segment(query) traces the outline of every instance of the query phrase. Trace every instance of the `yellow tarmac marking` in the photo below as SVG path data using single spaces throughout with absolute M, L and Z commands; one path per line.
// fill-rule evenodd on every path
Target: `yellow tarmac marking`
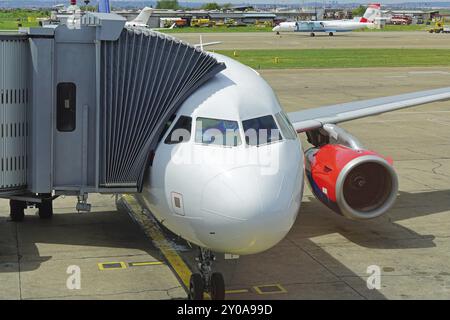
M 166 238 L 162 232 L 152 219 L 145 215 L 141 206 L 133 196 L 129 195 L 123 195 L 123 199 L 125 204 L 132 213 L 135 218 L 142 226 L 146 235 L 152 240 L 154 244 L 160 251 L 179 278 L 186 289 L 189 288 L 190 277 L 192 273 L 188 266 Z M 254 286 L 253 289 L 259 294 L 270 294 L 285 293 L 288 291 L 279 284 L 270 284 L 268 285 L 264 285 Z M 250 289 L 234 289 L 232 290 L 226 290 L 226 294 L 250 293 Z M 128 264 L 132 266 L 155 264 L 164 264 L 161 262 L 137 262 Z M 205 293 L 203 298 L 210 300 L 211 298 L 209 294 Z M 266 291 L 267 289 L 272 287 L 277 290 Z
M 254 286 L 253 288 L 258 294 L 263 295 L 270 294 L 287 293 L 287 290 L 280 284 L 267 284 L 269 285 L 264 285 Z M 274 290 L 270 290 L 270 288 L 276 289 Z
M 102 263 L 97 263 L 99 270 L 103 271 L 104 270 L 109 270 L 122 269 L 126 269 L 127 267 L 125 263 L 123 262 L 106 262 Z
M 247 293 L 250 291 L 247 289 L 235 289 L 233 290 L 226 290 L 225 293 L 228 294 L 236 294 L 243 293 Z
M 167 240 L 157 225 L 148 217 L 144 214 L 142 208 L 134 197 L 130 195 L 124 195 L 123 198 L 125 203 L 134 215 L 143 228 L 147 236 L 153 240 L 154 245 L 158 248 L 174 271 L 175 271 L 178 277 L 182 282 L 185 288 L 189 288 L 190 277 L 192 273 L 187 265 Z
M 163 263 L 159 261 L 155 261 L 151 262 L 130 262 L 129 265 L 131 267 L 137 266 L 141 266 L 158 265 L 162 265 Z

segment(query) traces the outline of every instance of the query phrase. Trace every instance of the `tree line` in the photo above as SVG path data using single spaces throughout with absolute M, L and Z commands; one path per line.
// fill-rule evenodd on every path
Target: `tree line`
M 156 9 L 170 9 L 174 10 L 185 9 L 189 9 L 191 8 L 181 7 L 179 4 L 177 0 L 158 0 L 156 4 Z M 206 3 L 200 7 L 202 8 L 200 9 L 209 10 L 227 10 L 231 8 L 233 4 L 229 3 L 223 4 L 221 5 L 215 2 L 209 2 L 211 3 Z

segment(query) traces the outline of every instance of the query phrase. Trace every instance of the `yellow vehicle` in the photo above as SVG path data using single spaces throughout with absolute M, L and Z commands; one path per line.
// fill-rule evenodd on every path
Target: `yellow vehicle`
M 444 20 L 442 19 L 437 21 L 436 20 L 434 27 L 428 30 L 429 33 L 450 33 L 450 28 L 444 24 Z
M 255 22 L 255 26 L 258 27 L 263 27 L 261 28 L 268 27 L 273 27 L 273 23 L 271 21 L 267 21 L 257 20 Z
M 203 18 L 195 18 L 191 20 L 191 26 L 194 27 L 210 27 L 214 25 L 213 21 L 209 20 L 211 19 Z

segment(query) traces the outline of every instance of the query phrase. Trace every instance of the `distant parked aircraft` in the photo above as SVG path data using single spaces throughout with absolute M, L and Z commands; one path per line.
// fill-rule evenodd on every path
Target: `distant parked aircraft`
M 132 27 L 137 27 L 150 28 L 148 24 L 149 19 L 153 12 L 153 8 L 149 7 L 144 7 L 139 14 L 134 20 L 128 21 L 126 22 L 125 26 Z M 173 29 L 176 25 L 175 21 L 169 28 L 152 28 L 152 30 L 156 30 Z
M 148 27 L 148 21 L 153 11 L 154 10 L 150 7 L 144 7 L 139 14 L 134 20 L 126 22 L 126 26 L 143 27 Z
M 334 20 L 312 21 L 283 22 L 273 28 L 273 31 L 279 34 L 279 32 L 309 32 L 311 36 L 315 36 L 315 32 L 326 32 L 329 36 L 333 36 L 335 32 L 347 32 L 373 26 L 375 19 L 381 17 L 380 4 L 370 4 L 365 12 L 364 16 L 359 20 Z

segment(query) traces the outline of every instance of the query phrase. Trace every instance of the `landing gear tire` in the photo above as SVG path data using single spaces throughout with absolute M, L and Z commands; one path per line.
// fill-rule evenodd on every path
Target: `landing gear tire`
M 310 34 L 310 37 L 314 37 L 315 35 L 314 31 L 313 33 L 312 31 Z
M 202 276 L 198 273 L 193 273 L 190 278 L 189 295 L 189 300 L 203 300 L 204 289 L 204 282 Z
M 334 35 L 334 33 L 333 32 L 329 32 L 329 35 L 330 37 Z
M 276 35 L 280 35 L 280 34 L 277 30 Z
M 202 300 L 204 292 L 208 292 L 210 295 L 212 300 L 225 300 L 225 286 L 224 279 L 221 273 L 212 272 L 212 264 L 215 259 L 215 257 L 211 251 L 207 249 L 200 248 L 200 252 L 197 259 L 198 263 L 198 267 L 199 273 L 195 273 L 191 275 L 189 289 L 189 296 L 188 296 L 190 300 Z
M 38 210 L 38 214 L 41 219 L 51 219 L 53 215 L 53 211 L 52 202 L 51 200 L 42 200 L 42 202 L 38 204 L 37 205 Z
M 223 275 L 220 273 L 214 272 L 216 273 L 212 273 L 210 281 L 210 287 L 211 299 L 214 300 L 224 300 L 225 298 L 225 285 Z
M 22 201 L 14 200 L 10 200 L 10 216 L 11 220 L 15 222 L 19 222 L 23 221 L 24 217 L 25 216 L 24 211 L 26 207 L 26 203 Z

